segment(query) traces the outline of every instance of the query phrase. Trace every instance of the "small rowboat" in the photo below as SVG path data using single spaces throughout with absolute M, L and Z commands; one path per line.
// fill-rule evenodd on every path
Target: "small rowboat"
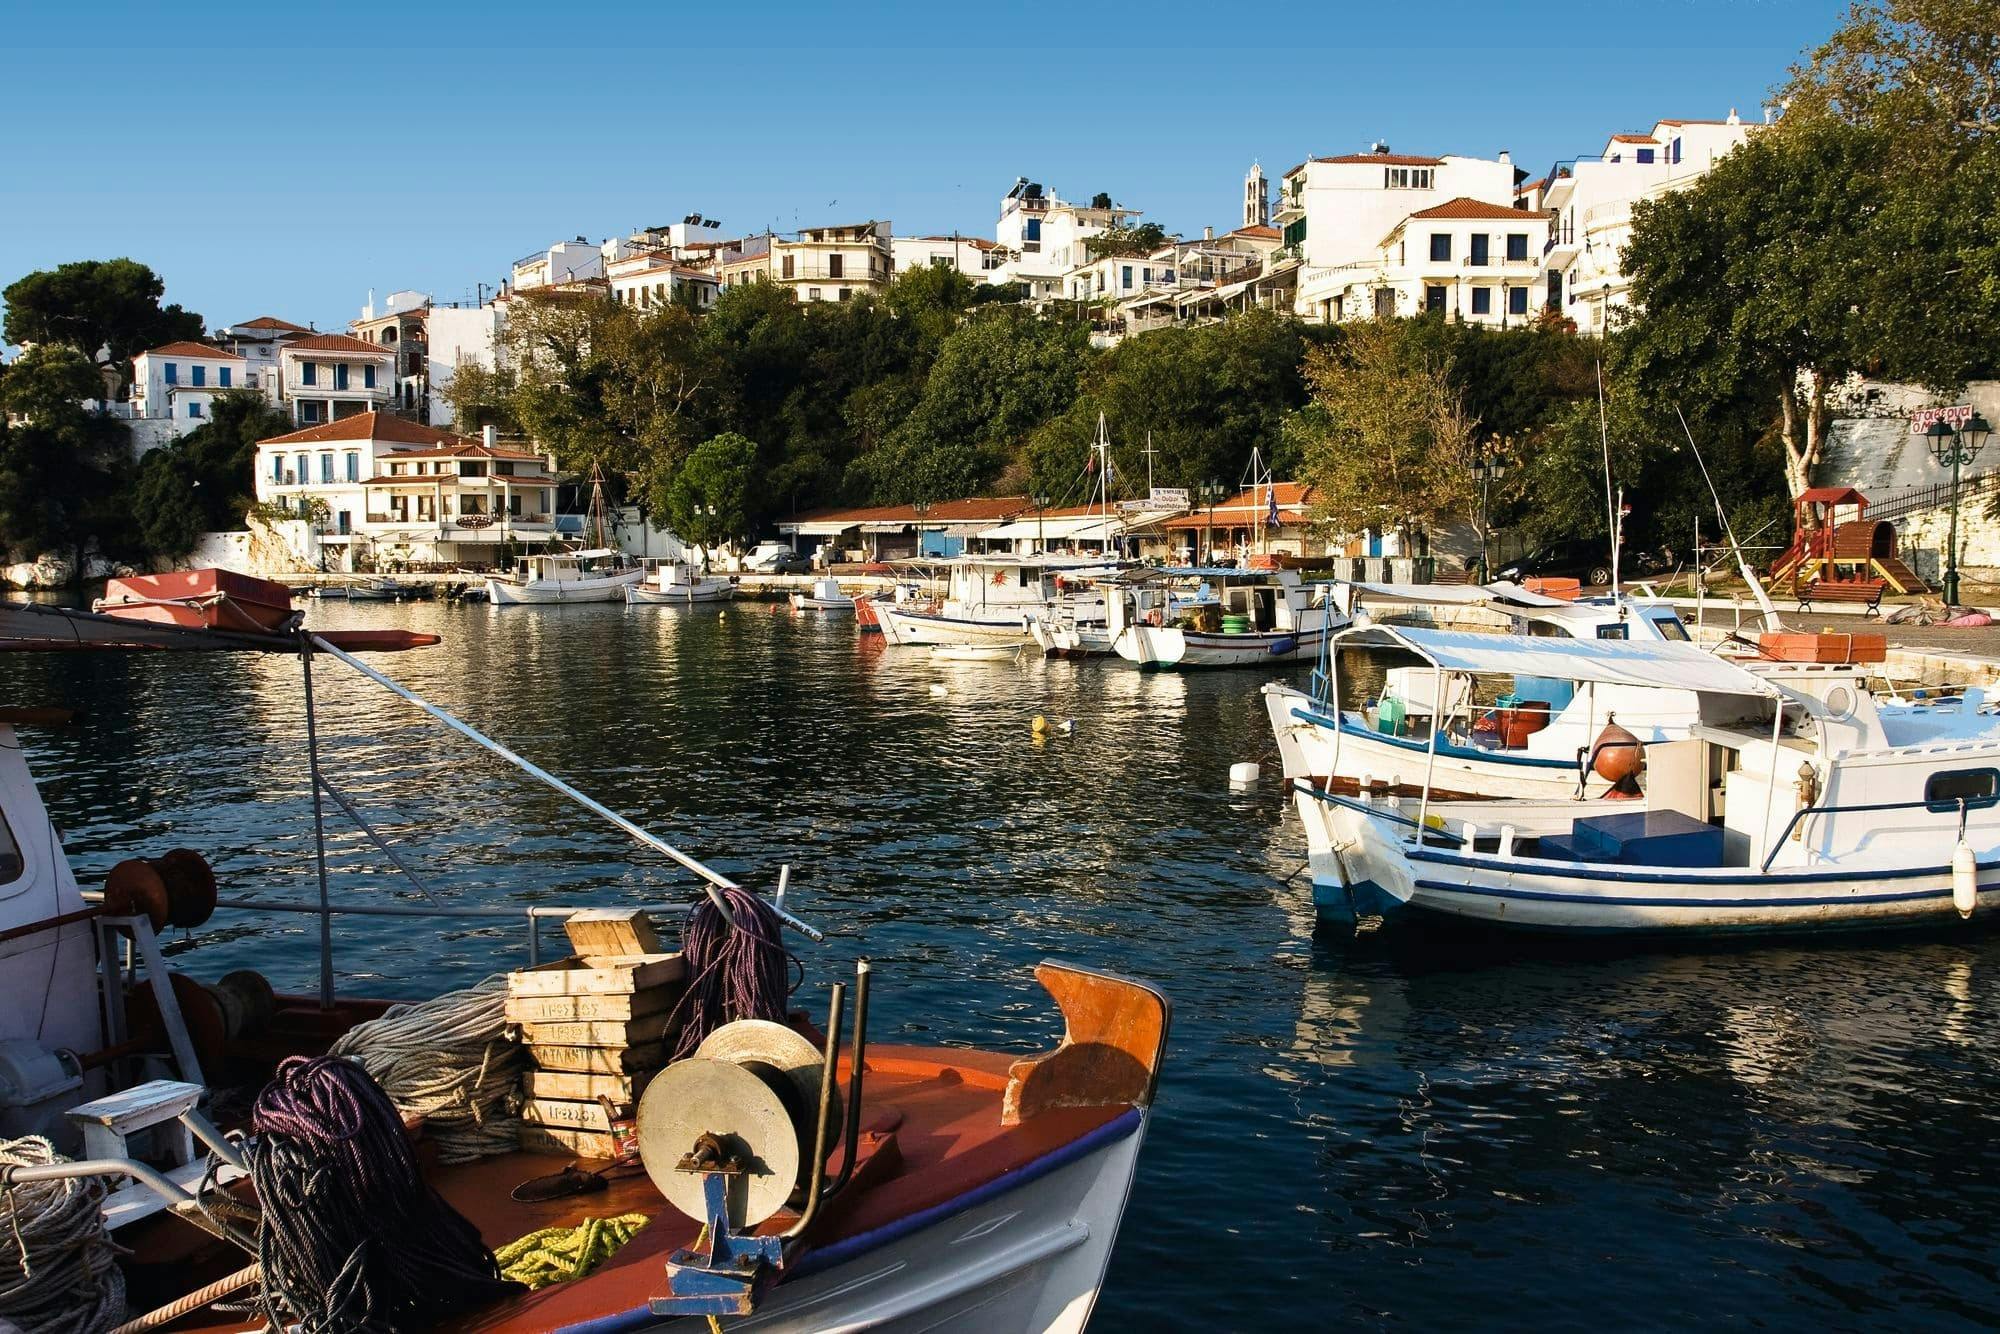
M 931 660 L 950 662 L 978 662 L 1011 661 L 1018 659 L 1022 646 L 1018 644 L 1008 645 L 973 643 L 931 645 L 930 652 Z

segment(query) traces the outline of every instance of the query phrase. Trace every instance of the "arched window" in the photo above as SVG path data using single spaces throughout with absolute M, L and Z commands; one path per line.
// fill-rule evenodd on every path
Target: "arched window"
M 398 338 L 398 329 L 394 326 L 387 326 L 381 330 L 380 341 L 384 344 L 394 344 Z

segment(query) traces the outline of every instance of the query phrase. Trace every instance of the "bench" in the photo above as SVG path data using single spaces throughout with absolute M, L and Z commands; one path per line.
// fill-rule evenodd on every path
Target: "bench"
M 1845 581 L 1817 580 L 1803 586 L 1798 592 L 1798 606 L 1801 613 L 1810 612 L 1813 603 L 1847 603 L 1863 605 L 1863 616 L 1877 616 L 1880 611 L 1880 602 L 1886 587 L 1886 581 L 1879 579 Z

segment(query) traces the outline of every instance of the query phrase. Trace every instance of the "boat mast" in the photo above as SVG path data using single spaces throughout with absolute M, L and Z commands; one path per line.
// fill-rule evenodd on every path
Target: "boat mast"
M 592 474 L 592 492 L 589 510 L 589 519 L 595 534 L 594 547 L 601 549 L 607 548 L 606 516 L 601 465 L 594 463 Z

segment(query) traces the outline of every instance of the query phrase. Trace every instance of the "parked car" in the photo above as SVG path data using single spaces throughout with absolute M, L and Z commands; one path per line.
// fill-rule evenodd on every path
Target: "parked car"
M 812 560 L 804 554 L 788 551 L 779 555 L 770 565 L 767 572 L 775 574 L 792 574 L 811 573 L 814 568 Z
M 804 560 L 787 543 L 773 541 L 761 542 L 741 559 L 741 568 L 747 572 L 776 572 L 776 565 L 781 559 L 794 558 Z
M 1576 578 L 1587 586 L 1608 586 L 1612 576 L 1609 543 L 1602 539 L 1573 539 L 1547 544 L 1497 568 L 1494 577 L 1502 581 L 1521 582 L 1529 578 Z M 1621 575 L 1627 578 L 1654 572 L 1661 568 L 1660 561 L 1643 553 L 1636 553 L 1628 549 L 1621 558 Z

